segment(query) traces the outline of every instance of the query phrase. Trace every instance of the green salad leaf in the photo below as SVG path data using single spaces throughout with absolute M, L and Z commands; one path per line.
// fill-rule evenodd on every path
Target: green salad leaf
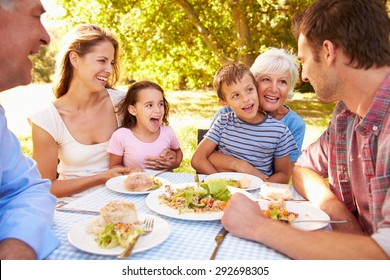
M 103 231 L 97 236 L 96 240 L 99 245 L 103 248 L 109 249 L 119 245 L 126 248 L 128 244 L 137 236 L 143 233 L 143 230 L 139 228 L 130 229 L 129 231 L 126 227 L 117 227 L 113 222 L 109 222 L 105 227 Z
M 210 193 L 215 200 L 227 201 L 231 198 L 231 194 L 228 188 L 227 180 L 222 178 L 220 179 L 211 179 L 207 181 L 207 185 Z
M 154 184 L 151 190 L 155 190 L 160 188 L 163 184 L 158 178 L 151 176 L 152 180 L 153 180 L 153 184 Z
M 115 226 L 115 224 L 111 222 L 107 224 L 102 232 L 98 234 L 97 240 L 98 244 L 102 247 L 107 249 L 112 248 L 120 244 L 116 235 Z
M 197 182 L 197 186 L 188 185 L 184 188 L 173 190 L 171 190 L 170 186 L 166 186 L 169 194 L 163 194 L 159 196 L 160 202 L 168 205 L 171 207 L 177 209 L 181 213 L 198 211 L 200 209 L 205 208 L 206 212 L 207 210 L 214 211 L 218 208 L 217 212 L 221 210 L 221 204 L 213 204 L 216 201 L 227 201 L 231 198 L 231 194 L 225 179 L 213 179 L 206 182 Z M 214 205 L 216 206 L 214 209 Z
M 138 228 L 137 229 L 133 229 L 129 231 L 120 230 L 116 231 L 116 233 L 119 243 L 121 246 L 126 248 L 133 240 L 135 238 L 139 235 L 141 235 L 143 234 L 143 230 Z

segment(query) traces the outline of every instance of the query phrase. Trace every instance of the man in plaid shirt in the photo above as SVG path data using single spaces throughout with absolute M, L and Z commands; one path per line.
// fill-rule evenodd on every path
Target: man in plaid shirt
M 293 172 L 293 183 L 298 192 L 317 205 L 333 219 L 349 219 L 353 222 L 333 226 L 333 232 L 299 232 L 291 227 L 269 221 L 262 217 L 255 219 L 255 215 L 261 216 L 256 206 L 240 196 L 234 196 L 228 203 L 222 222 L 229 231 L 236 235 L 249 239 L 255 240 L 284 253 L 292 258 L 321 259 L 388 259 L 390 255 L 390 77 L 390 47 L 389 43 L 390 23 L 385 7 L 379 0 L 318 0 L 299 16 L 294 18 L 294 32 L 298 40 L 298 56 L 302 63 L 302 79 L 311 83 L 320 101 L 327 103 L 338 101 L 331 121 L 327 129 L 316 142 L 309 146 L 298 160 Z

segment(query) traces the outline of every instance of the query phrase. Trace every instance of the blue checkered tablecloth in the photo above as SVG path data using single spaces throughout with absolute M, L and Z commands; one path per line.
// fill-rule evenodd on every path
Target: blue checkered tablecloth
M 220 221 L 201 221 L 181 220 L 160 215 L 152 211 L 146 206 L 145 201 L 146 195 L 134 195 L 124 194 L 112 191 L 104 187 L 72 201 L 62 208 L 74 208 L 99 211 L 101 207 L 112 200 L 125 200 L 133 202 L 136 206 L 139 213 L 156 215 L 167 221 L 170 227 L 170 234 L 167 240 L 155 247 L 145 251 L 132 254 L 131 259 L 140 260 L 208 260 L 212 253 L 216 244 L 214 239 L 221 227 Z M 72 227 L 81 222 L 91 219 L 91 215 L 77 213 L 56 211 L 53 227 L 62 244 L 47 258 L 56 260 L 107 259 L 116 259 L 116 256 L 105 256 L 86 253 L 76 248 L 69 243 L 67 236 Z M 254 242 L 238 238 L 228 234 L 221 246 L 216 257 L 219 260 L 259 260 L 263 259 L 267 260 L 288 259 L 287 257 L 261 244 Z M 194 182 L 194 174 L 167 172 L 158 176 L 168 180 L 172 183 L 183 183 Z M 201 181 L 205 175 L 199 175 Z M 258 192 L 251 193 L 256 196 Z

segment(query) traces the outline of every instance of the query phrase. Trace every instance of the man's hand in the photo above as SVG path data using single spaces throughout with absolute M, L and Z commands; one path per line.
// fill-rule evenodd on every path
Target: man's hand
M 222 223 L 225 228 L 234 235 L 244 238 L 254 240 L 255 232 L 257 227 L 262 219 L 266 219 L 263 214 L 258 202 L 253 201 L 244 195 L 239 193 L 235 193 L 228 202 L 221 220 Z

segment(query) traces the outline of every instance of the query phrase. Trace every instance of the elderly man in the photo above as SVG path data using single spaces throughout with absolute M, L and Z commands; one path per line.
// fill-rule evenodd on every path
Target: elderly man
M 3 109 L 0 105 L 0 237 L 0 259 L 42 259 L 46 257 L 60 244 L 51 228 L 56 200 L 54 196 L 50 194 L 50 181 L 41 179 L 35 163 L 21 153 L 20 145 L 16 137 L 8 128 Z M 40 0 L 0 0 L 0 37 L 3 41 L 0 45 L 0 92 L 16 86 L 29 84 L 32 79 L 31 73 L 32 65 L 29 56 L 38 52 L 41 45 L 49 43 L 50 38 L 39 17 L 45 12 Z

